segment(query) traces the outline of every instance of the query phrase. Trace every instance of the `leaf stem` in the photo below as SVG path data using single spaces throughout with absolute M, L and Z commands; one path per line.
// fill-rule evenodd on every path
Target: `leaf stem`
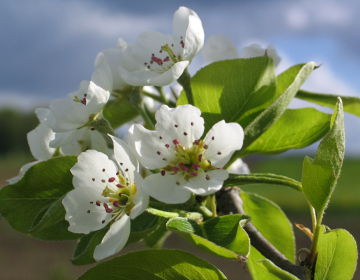
M 162 103 L 167 104 L 168 104 L 168 100 L 165 95 L 163 89 L 163 87 L 155 86 L 154 86 L 157 91 L 159 92 L 161 100 L 162 100 Z
M 194 105 L 193 95 L 191 85 L 190 83 L 191 77 L 187 69 L 188 68 L 186 68 L 181 76 L 179 77 L 178 82 L 183 88 L 186 94 L 188 102 L 188 104 Z
M 325 211 L 321 211 L 321 213 L 319 213 L 316 222 L 316 226 L 315 231 L 313 235 L 313 240 L 310 251 L 310 256 L 309 261 L 311 265 L 312 268 L 314 264 L 316 259 L 317 253 L 317 248 L 319 237 L 321 230 L 321 223 L 323 218 L 324 212 Z

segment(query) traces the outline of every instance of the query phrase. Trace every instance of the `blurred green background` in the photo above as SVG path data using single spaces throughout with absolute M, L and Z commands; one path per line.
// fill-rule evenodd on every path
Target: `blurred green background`
M 91 267 L 91 265 L 78 267 L 72 265 L 70 261 L 76 242 L 44 242 L 18 233 L 10 227 L 0 215 L 0 268 L 1 274 L 0 279 L 5 280 L 13 279 L 56 280 L 75 279 Z M 38 122 L 34 113 L 18 111 L 3 108 L 0 112 L 0 187 L 7 184 L 6 180 L 17 175 L 21 166 L 33 159 L 27 144 L 26 134 L 37 126 Z M 331 228 L 343 228 L 347 230 L 354 236 L 356 240 L 360 240 L 359 214 L 360 210 L 360 159 L 346 155 L 340 178 L 324 218 L 324 223 Z M 270 199 L 282 207 L 292 223 L 299 223 L 311 228 L 311 219 L 308 206 L 304 198 L 292 189 L 280 186 L 263 185 L 261 186 L 253 185 L 241 188 L 244 190 L 257 193 Z M 301 181 L 303 156 L 279 156 L 253 156 L 244 159 L 248 164 L 252 172 L 271 173 L 284 175 Z M 215 257 L 200 251 L 180 237 L 172 234 L 165 244 L 166 248 L 176 248 L 188 251 L 206 259 L 220 269 L 230 279 L 251 279 L 250 274 L 246 273 L 239 263 Z M 297 249 L 310 246 L 310 240 L 298 229 L 294 228 L 297 241 Z M 146 249 L 142 243 L 131 245 L 123 250 L 121 254 L 133 250 Z M 354 279 L 360 279 L 360 273 L 357 273 Z

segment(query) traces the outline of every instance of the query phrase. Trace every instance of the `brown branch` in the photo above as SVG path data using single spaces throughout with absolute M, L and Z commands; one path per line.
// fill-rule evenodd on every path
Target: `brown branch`
M 304 266 L 298 266 L 289 261 L 286 257 L 277 250 L 271 243 L 267 241 L 257 229 L 249 222 L 244 228 L 249 236 L 251 244 L 254 247 L 266 258 L 273 262 L 277 266 L 282 269 L 296 276 L 301 280 L 306 280 L 310 279 L 307 273 L 307 268 Z M 219 211 L 225 214 L 245 214 L 243 207 L 243 202 L 239 194 L 239 190 L 228 188 L 217 193 L 217 199 L 218 207 Z

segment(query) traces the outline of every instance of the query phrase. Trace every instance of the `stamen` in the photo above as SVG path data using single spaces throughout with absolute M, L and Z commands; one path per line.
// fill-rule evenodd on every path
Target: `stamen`
M 194 163 L 192 167 L 194 168 L 192 169 L 196 169 L 194 170 L 198 171 L 198 168 L 201 166 L 199 164 L 195 163 Z M 199 154 L 199 156 L 200 156 L 200 155 Z
M 119 170 L 116 174 L 117 175 L 121 174 L 120 173 Z
M 120 184 L 115 185 L 119 188 L 123 188 L 126 187 Z
M 179 170 L 179 167 L 177 166 L 175 166 L 174 165 L 173 170 L 176 175 Z
M 180 144 L 180 143 L 178 139 L 174 139 L 173 142 L 174 145 L 176 146 Z
M 87 213 L 90 213 L 90 210 L 88 210 Z
M 162 136 L 159 136 L 160 141 L 162 138 Z
M 184 132 L 184 135 L 187 136 L 188 135 L 187 132 Z
M 95 181 L 95 178 L 92 178 L 92 181 Z
M 161 152 L 159 151 L 156 152 L 158 153 L 156 154 L 161 155 Z
M 195 140 L 195 144 L 198 145 L 201 143 L 197 140 Z
M 112 177 L 108 179 L 108 183 L 109 181 L 110 183 L 115 181 L 115 177 Z
M 204 149 L 208 149 L 208 145 L 205 144 L 203 147 Z
M 196 177 L 197 177 L 198 173 L 191 171 L 190 174 Z
M 194 122 L 191 122 L 191 126 L 194 126 Z
M 205 180 L 210 180 L 210 176 L 207 174 L 205 178 L 207 179 Z
M 177 183 L 175 184 L 180 185 L 180 182 L 178 181 L 175 182 Z
M 167 161 L 167 159 L 165 158 L 162 159 L 165 161 Z
M 118 201 L 114 201 L 113 204 L 114 207 L 119 207 L 120 206 L 120 202 Z
M 96 129 L 93 127 L 90 129 L 93 131 Z
M 182 169 L 186 172 L 188 172 L 189 171 L 187 167 L 184 165 L 183 164 Z
M 126 167 L 125 172 L 128 172 L 130 170 L 127 168 Z
M 214 136 L 213 135 L 212 140 L 214 140 Z
M 165 176 L 165 170 L 162 170 L 161 173 L 162 176 Z
M 220 150 L 217 154 L 217 155 L 221 155 L 221 154 Z
M 176 129 L 178 126 L 177 124 L 174 125 Z
M 87 105 L 87 101 L 85 97 L 84 97 L 81 102 L 83 104 L 86 106 Z
M 100 201 L 96 201 L 96 205 L 99 206 L 101 206 L 101 202 Z
M 105 222 L 105 220 L 102 220 L 103 225 Z
M 121 167 L 123 164 L 124 163 L 120 163 Z
M 105 169 L 102 169 L 102 172 L 105 172 Z
M 113 212 L 113 209 L 107 208 L 106 207 L 106 212 L 109 213 Z
M 93 201 L 91 201 L 90 204 L 93 204 Z
M 169 148 L 169 144 L 165 144 L 165 147 L 168 148 Z
M 199 154 L 198 157 L 199 162 L 201 162 L 201 160 L 203 155 L 201 154 Z
M 104 179 L 100 180 L 104 183 L 106 182 Z

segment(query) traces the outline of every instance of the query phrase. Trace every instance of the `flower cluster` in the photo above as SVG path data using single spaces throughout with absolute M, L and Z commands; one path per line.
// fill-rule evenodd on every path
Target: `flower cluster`
M 81 81 L 78 91 L 68 94 L 66 99 L 53 100 L 48 109 L 40 108 L 35 111 L 40 122 L 39 126 L 28 134 L 28 140 L 31 152 L 37 160 L 24 166 L 18 176 L 9 180 L 11 184 L 16 183 L 32 165 L 59 155 L 78 155 L 78 162 L 71 168 L 74 189 L 67 194 L 63 200 L 70 231 L 85 234 L 105 228 L 109 225 L 109 229 L 99 245 L 95 248 L 94 259 L 98 261 L 116 253 L 124 247 L 131 232 L 130 221 L 143 213 L 148 206 L 150 196 L 159 201 L 168 204 L 186 203 L 193 195 L 206 196 L 219 191 L 230 174 L 223 168 L 235 151 L 242 148 L 244 133 L 242 127 L 237 123 L 227 123 L 223 120 L 218 122 L 204 135 L 205 125 L 199 109 L 191 105 L 180 106 L 173 108 L 163 104 L 155 113 L 155 130 L 149 130 L 140 124 L 133 124 L 130 128 L 125 142 L 114 136 L 110 123 L 104 118 L 103 111 L 111 96 L 131 92 L 133 87 L 169 85 L 178 79 L 202 48 L 204 43 L 204 33 L 201 21 L 195 12 L 185 7 L 181 7 L 174 13 L 173 28 L 173 39 L 156 31 L 148 31 L 139 35 L 134 45 L 129 45 L 120 38 L 117 48 L 104 50 L 98 54 L 95 60 L 95 68 L 90 81 Z M 231 168 L 233 173 L 249 173 L 247 166 L 239 158 Z M 144 169 L 154 172 L 145 178 L 139 175 L 139 161 Z M 231 52 L 223 51 L 223 58 L 238 57 L 234 47 Z M 217 60 L 219 55 L 205 49 L 204 56 L 214 56 L 210 60 Z M 108 145 L 107 137 L 111 137 L 113 149 L 109 151 Z M 226 46 L 226 40 L 217 40 Z

